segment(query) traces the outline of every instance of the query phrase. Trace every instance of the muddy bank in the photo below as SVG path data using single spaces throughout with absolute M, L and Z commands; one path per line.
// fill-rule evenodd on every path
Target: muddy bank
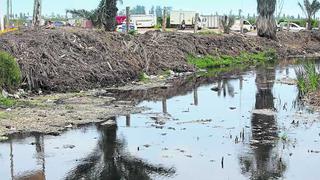
M 99 91 L 94 90 L 85 92 L 77 93 L 56 94 L 33 97 L 23 100 L 28 102 L 28 107 L 19 107 L 12 109 L 0 110 L 0 137 L 4 135 L 34 133 L 57 135 L 66 129 L 76 128 L 80 125 L 92 123 L 100 123 L 107 122 L 114 117 L 121 115 L 125 116 L 129 114 L 141 112 L 146 109 L 135 107 L 133 103 L 129 101 L 117 101 L 115 98 L 105 95 L 101 98 Z
M 0 36 L 0 50 L 4 50 L 15 56 L 22 70 L 25 88 L 40 89 L 45 90 L 62 92 L 67 91 L 75 91 L 110 86 L 117 84 L 124 84 L 138 79 L 140 73 L 145 72 L 150 75 L 157 74 L 170 69 L 176 72 L 180 72 L 195 71 L 194 67 L 186 62 L 186 58 L 189 54 L 200 55 L 236 55 L 243 51 L 251 52 L 252 53 L 272 48 L 276 50 L 281 57 L 292 56 L 304 56 L 308 54 L 315 55 L 320 49 L 319 43 L 320 39 L 319 33 L 306 32 L 296 33 L 282 32 L 278 34 L 279 41 L 271 41 L 263 38 L 240 35 L 202 35 L 182 33 L 172 33 L 148 32 L 142 35 L 133 36 L 116 33 L 108 33 L 98 30 L 68 29 L 50 30 L 34 31 L 26 30 L 10 33 Z
M 313 109 L 319 111 L 320 111 L 320 91 L 318 90 L 319 91 L 309 93 L 304 96 L 303 99 L 305 103 L 311 106 L 312 106 Z

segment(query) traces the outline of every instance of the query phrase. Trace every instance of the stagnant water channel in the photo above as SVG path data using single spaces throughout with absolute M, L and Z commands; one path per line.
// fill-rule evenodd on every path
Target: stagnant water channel
M 59 136 L 52 136 L 36 135 L 27 137 L 15 138 L 0 144 L 0 180 L 13 179 L 96 179 L 114 180 L 121 179 L 137 180 L 152 179 L 220 179 L 224 180 L 263 179 L 318 180 L 320 173 L 319 169 L 320 157 L 320 123 L 318 114 L 311 111 L 302 105 L 299 99 L 299 91 L 295 85 L 283 84 L 277 80 L 295 78 L 294 64 L 289 66 L 263 67 L 246 72 L 238 76 L 222 78 L 218 81 L 209 79 L 197 84 L 186 83 L 182 86 L 174 89 L 167 89 L 133 92 L 118 92 L 120 99 L 136 99 L 138 106 L 144 106 L 151 109 L 146 112 L 123 117 L 115 117 L 118 126 L 89 125 L 77 129 L 68 131 Z

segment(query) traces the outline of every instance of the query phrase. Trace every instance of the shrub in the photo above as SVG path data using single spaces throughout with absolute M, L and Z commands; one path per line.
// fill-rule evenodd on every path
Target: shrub
M 14 57 L 7 53 L 2 51 L 0 51 L 0 89 L 3 88 L 13 88 L 19 85 L 21 81 L 21 72 L 19 67 Z

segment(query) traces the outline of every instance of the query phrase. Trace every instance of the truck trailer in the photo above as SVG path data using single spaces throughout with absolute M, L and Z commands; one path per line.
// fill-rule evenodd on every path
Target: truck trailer
M 220 23 L 221 17 L 217 15 L 201 15 L 201 16 L 203 23 L 204 28 L 213 29 L 218 29 L 220 27 Z
M 155 15 L 151 14 L 144 15 L 144 14 L 142 15 L 130 15 L 130 20 L 133 24 L 134 22 L 138 28 L 150 28 L 155 27 L 157 23 L 157 19 Z
M 184 21 L 186 26 L 192 26 L 194 25 L 196 12 L 194 11 L 185 11 L 179 10 L 181 11 L 172 11 L 170 15 L 170 25 L 173 27 L 177 27 L 182 24 L 183 20 Z

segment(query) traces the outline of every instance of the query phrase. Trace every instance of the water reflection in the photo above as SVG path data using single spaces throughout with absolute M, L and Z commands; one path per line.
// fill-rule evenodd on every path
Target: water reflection
M 160 166 L 150 164 L 141 159 L 131 156 L 126 150 L 126 142 L 124 138 L 117 138 L 117 126 L 112 126 L 110 127 L 97 127 L 101 133 L 99 142 L 97 148 L 90 155 L 83 159 L 81 161 L 72 171 L 68 173 L 66 179 L 70 180 L 87 179 L 104 179 L 121 180 L 119 179 L 147 180 L 152 179 L 152 176 L 162 176 L 169 177 L 175 174 L 175 168 L 167 168 Z
M 251 121 L 251 133 L 252 139 L 249 144 L 250 146 L 250 152 L 245 155 L 240 156 L 240 162 L 242 169 L 242 173 L 250 176 L 250 179 L 258 180 L 267 179 L 276 179 L 282 177 L 286 168 L 285 164 L 281 158 L 277 148 L 278 140 L 278 129 L 275 115 L 259 114 L 253 114 Z M 272 90 L 273 88 L 275 77 L 275 69 L 257 69 L 256 82 L 257 89 L 256 98 L 255 109 L 258 110 L 267 110 L 265 109 L 276 111 L 274 104 L 274 98 Z
M 42 135 L 37 134 L 36 136 L 35 134 L 35 142 L 33 143 L 35 146 L 36 151 L 35 158 L 37 160 L 37 164 L 40 165 L 41 165 L 41 169 L 37 170 L 20 173 L 19 174 L 17 177 L 15 174 L 15 170 L 14 172 L 15 167 L 14 158 L 14 147 L 11 139 L 10 142 L 10 167 L 11 179 L 14 180 L 45 180 L 46 178 L 45 166 L 44 143 L 44 136 Z

